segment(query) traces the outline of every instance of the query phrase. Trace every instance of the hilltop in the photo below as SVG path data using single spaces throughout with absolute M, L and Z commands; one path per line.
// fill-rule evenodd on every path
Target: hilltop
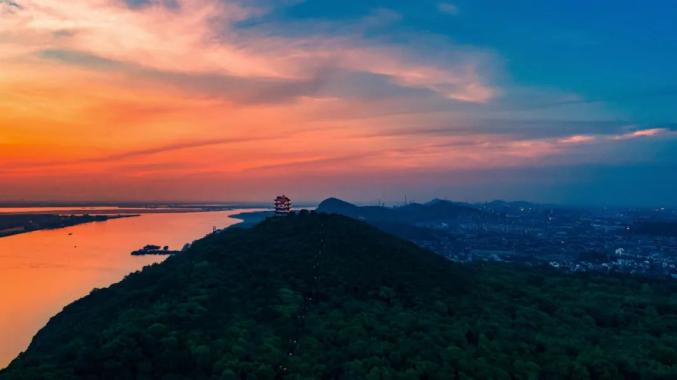
M 195 242 L 190 249 L 133 274 L 109 288 L 98 290 L 65 308 L 36 335 L 28 349 L 0 374 L 0 379 L 334 379 L 573 378 L 577 379 L 666 378 L 677 376 L 677 309 L 671 284 L 612 277 L 570 276 L 497 265 L 461 266 L 358 221 L 341 216 L 305 212 L 298 215 L 269 219 L 248 229 L 228 229 Z
M 337 198 L 329 198 L 319 203 L 316 212 L 342 215 L 366 222 L 384 231 L 404 239 L 415 242 L 424 240 L 428 241 L 451 238 L 445 229 L 428 227 L 451 224 L 472 223 L 500 220 L 501 216 L 486 211 L 469 204 L 436 199 L 423 204 L 413 203 L 396 207 L 374 206 L 359 206 Z

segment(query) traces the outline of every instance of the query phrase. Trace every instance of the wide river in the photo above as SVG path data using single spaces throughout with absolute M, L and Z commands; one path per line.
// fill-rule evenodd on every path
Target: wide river
M 131 256 L 130 252 L 148 244 L 167 245 L 172 249 L 181 249 L 185 244 L 202 237 L 212 231 L 213 227 L 222 228 L 241 221 L 229 216 L 250 210 L 236 209 L 231 211 L 146 214 L 136 217 L 109 220 L 104 222 L 90 223 L 54 230 L 42 230 L 0 238 L 0 369 L 4 367 L 22 351 L 26 349 L 35 333 L 46 324 L 50 317 L 61 311 L 64 306 L 88 294 L 92 289 L 105 287 L 121 280 L 126 274 L 140 269 L 146 265 L 163 260 L 161 256 Z

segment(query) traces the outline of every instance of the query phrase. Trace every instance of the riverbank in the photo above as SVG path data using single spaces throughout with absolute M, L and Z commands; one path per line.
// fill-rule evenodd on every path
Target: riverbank
M 105 215 L 142 214 L 151 213 L 155 214 L 160 213 L 179 213 L 202 212 L 229 211 L 232 207 L 150 207 L 146 208 L 124 207 L 93 207 L 89 208 L 67 207 L 0 207 L 0 216 L 5 215 L 43 215 L 47 214 L 54 215 Z
M 18 234 L 48 229 L 56 229 L 68 227 L 86 223 L 101 222 L 114 219 L 134 217 L 139 216 L 138 214 L 110 215 L 66 215 L 44 214 L 0 214 L 0 238 Z
M 255 211 L 253 212 L 247 212 L 231 215 L 232 218 L 242 220 L 242 222 L 233 225 L 228 228 L 249 228 L 261 222 L 267 218 L 273 216 L 273 211 Z
M 175 250 L 180 249 L 186 244 L 203 237 L 215 228 L 221 229 L 240 221 L 230 218 L 230 215 L 254 210 L 248 208 L 218 212 L 167 213 L 145 213 L 135 217 L 117 219 L 104 223 L 86 223 L 62 229 L 48 229 L 0 238 L 0 368 L 4 367 L 28 346 L 33 336 L 46 324 L 50 317 L 62 310 L 64 306 L 90 293 L 93 288 L 102 288 L 118 282 L 127 275 L 144 267 L 165 260 L 167 256 L 154 255 L 132 256 L 131 252 L 148 244 L 166 245 Z
M 110 203 L 106 204 L 88 203 L 75 204 L 53 203 L 24 203 L 0 202 L 0 215 L 9 214 L 47 214 L 70 215 L 106 215 L 160 213 L 214 212 L 226 211 L 238 209 L 259 209 L 267 207 L 269 204 L 257 203 L 253 203 L 249 204 L 245 203 Z

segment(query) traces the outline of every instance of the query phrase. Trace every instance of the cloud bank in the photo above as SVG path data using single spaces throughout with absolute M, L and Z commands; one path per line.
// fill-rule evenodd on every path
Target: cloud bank
M 399 175 L 414 188 L 420 173 L 501 170 L 567 165 L 644 163 L 649 160 L 657 146 L 675 141 L 674 125 L 645 125 L 632 123 L 600 101 L 589 101 L 577 94 L 555 89 L 524 86 L 512 82 L 500 54 L 488 47 L 464 45 L 425 31 L 408 30 L 388 39 L 372 31 L 393 28 L 407 16 L 383 7 L 351 20 L 298 20 L 275 16 L 296 3 L 205 0 L 71 0 L 0 0 L 0 92 L 7 95 L 0 99 L 0 184 L 6 191 L 0 198 L 12 199 L 21 197 L 91 199 L 102 197 L 100 182 L 123 198 L 135 198 L 140 183 L 166 183 L 192 177 L 196 187 L 213 189 L 199 197 L 213 199 L 245 199 L 252 191 L 243 189 L 264 184 L 282 187 L 303 177 L 333 175 L 335 180 Z M 443 2 L 429 11 L 462 17 L 455 4 Z M 191 191 L 179 190 L 162 195 L 183 199 Z M 42 185 L 56 181 L 64 185 L 45 192 Z M 246 181 L 247 186 L 228 186 L 235 181 Z M 153 190 L 142 197 L 158 197 Z

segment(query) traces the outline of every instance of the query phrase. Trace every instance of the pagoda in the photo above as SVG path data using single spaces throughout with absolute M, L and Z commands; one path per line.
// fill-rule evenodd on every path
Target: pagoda
M 275 212 L 274 210 L 274 216 L 286 216 L 290 213 L 291 209 L 291 200 L 284 195 L 280 195 L 275 198 L 274 203 Z

